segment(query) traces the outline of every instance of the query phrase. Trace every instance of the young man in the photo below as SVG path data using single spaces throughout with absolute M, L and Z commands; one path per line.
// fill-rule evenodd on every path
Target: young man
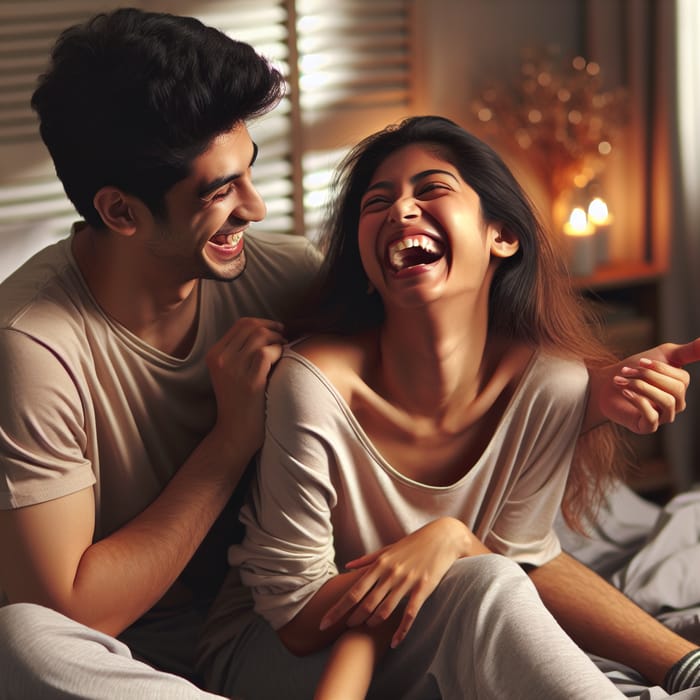
M 266 209 L 251 180 L 257 151 L 245 123 L 275 106 L 285 90 L 283 77 L 250 47 L 192 19 L 128 10 L 99 16 L 62 34 L 32 100 L 59 177 L 82 219 L 69 238 L 41 252 L 3 283 L 0 293 L 0 356 L 4 371 L 0 423 L 0 590 L 8 600 L 37 602 L 107 635 L 122 635 L 137 656 L 184 675 L 190 668 L 198 622 L 226 564 L 225 550 L 215 531 L 205 539 L 262 440 L 264 389 L 268 371 L 279 355 L 284 335 L 277 319 L 313 278 L 317 257 L 304 237 L 254 234 L 248 224 L 263 219 Z M 199 697 L 202 693 L 182 680 L 165 678 L 160 697 Z M 43 654 L 41 674 L 75 676 L 75 667 L 53 668 Z M 9 687 L 9 697 L 46 697 L 37 687 Z M 124 694 L 110 690 L 108 662 L 99 695 L 115 698 Z M 12 683 L 13 670 L 2 670 L 0 677 Z M 65 658 L 79 658 L 66 647 Z
M 284 79 L 250 48 L 190 18 L 120 10 L 66 31 L 54 48 L 52 62 L 32 100 L 59 177 L 83 220 L 68 238 L 38 254 L 0 286 L 0 358 L 4 376 L 0 418 L 0 584 L 4 602 L 21 603 L 0 608 L 0 697 L 179 698 L 211 697 L 187 680 L 201 620 L 223 573 L 236 507 L 227 503 L 262 438 L 265 380 L 284 343 L 283 328 L 275 321 L 306 288 L 318 265 L 315 254 L 302 237 L 266 236 L 247 231 L 249 223 L 261 219 L 266 210 L 250 179 L 256 152 L 245 123 L 275 106 L 283 91 Z M 670 420 L 686 389 L 683 384 L 657 389 L 672 402 L 666 409 L 660 397 L 643 405 L 653 424 Z M 637 421 L 637 406 L 617 404 L 613 413 L 619 422 Z M 135 660 L 132 655 L 173 673 L 165 674 Z

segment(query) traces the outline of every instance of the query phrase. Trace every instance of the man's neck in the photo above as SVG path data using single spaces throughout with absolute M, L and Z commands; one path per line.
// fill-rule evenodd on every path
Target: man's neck
M 94 298 L 105 313 L 145 342 L 163 352 L 180 357 L 187 355 L 195 339 L 198 322 L 198 303 L 199 280 L 190 280 L 185 283 L 176 282 L 151 268 L 143 270 L 131 252 L 127 241 L 110 231 L 96 231 L 87 226 L 75 232 L 72 243 L 72 251 L 79 269 Z

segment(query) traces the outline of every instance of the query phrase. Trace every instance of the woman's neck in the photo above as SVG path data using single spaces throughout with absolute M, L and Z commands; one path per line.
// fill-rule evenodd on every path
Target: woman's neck
M 427 312 L 413 310 L 390 313 L 378 335 L 379 351 L 377 385 L 384 398 L 397 407 L 417 417 L 425 416 L 450 425 L 452 415 L 465 416 L 465 408 L 476 400 L 488 379 L 490 372 L 487 348 L 487 309 L 472 309 L 470 317 L 462 311 L 461 318 L 449 313 L 437 314 L 432 309 Z

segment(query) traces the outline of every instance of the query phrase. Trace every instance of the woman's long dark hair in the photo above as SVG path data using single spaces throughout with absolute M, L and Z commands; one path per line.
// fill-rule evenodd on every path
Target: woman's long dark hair
M 367 279 L 361 261 L 358 244 L 360 202 L 378 166 L 394 151 L 412 144 L 425 144 L 457 169 L 463 179 L 479 196 L 483 221 L 500 225 L 520 242 L 516 255 L 500 261 L 491 284 L 489 302 L 489 332 L 538 347 L 561 356 L 580 359 L 590 367 L 611 364 L 616 359 L 600 341 L 595 328 L 597 322 L 590 309 L 572 287 L 563 261 L 535 212 L 535 208 L 500 156 L 488 145 L 450 120 L 434 116 L 410 118 L 367 137 L 352 150 L 340 165 L 334 181 L 332 204 L 319 244 L 325 256 L 318 285 L 302 324 L 304 332 L 355 333 L 379 325 L 384 313 L 380 295 L 367 293 Z M 607 425 L 580 437 L 563 504 L 563 513 L 570 526 L 580 529 L 584 516 L 592 514 L 622 466 L 617 428 Z

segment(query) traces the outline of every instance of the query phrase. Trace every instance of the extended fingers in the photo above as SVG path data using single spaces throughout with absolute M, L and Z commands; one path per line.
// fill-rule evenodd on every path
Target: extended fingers
M 330 627 L 341 620 L 363 600 L 368 593 L 373 587 L 376 580 L 369 572 L 354 583 L 326 613 L 321 620 L 319 629 L 322 631 Z
M 366 624 L 371 627 L 378 625 L 388 619 L 400 603 L 405 594 L 404 587 L 386 579 L 377 583 L 373 588 L 357 605 L 347 621 L 347 625 L 351 627 Z
M 639 434 L 646 434 L 655 432 L 658 428 L 660 424 L 660 413 L 656 405 L 652 403 L 649 399 L 642 396 L 629 389 L 626 388 L 622 390 L 623 396 L 633 405 L 635 409 L 626 426 L 631 430 Z
M 626 366 L 621 369 L 621 373 L 615 379 L 615 383 L 619 386 L 628 388 L 646 397 L 659 406 L 662 423 L 671 421 L 675 418 L 675 414 L 684 410 L 686 406 L 685 398 L 690 379 L 688 372 L 679 368 L 663 363 L 642 358 L 637 367 Z
M 405 606 L 399 626 L 395 632 L 391 642 L 391 647 L 394 648 L 400 644 L 405 638 L 412 626 L 423 604 L 430 593 L 431 589 L 427 583 L 420 585 L 415 588 Z

